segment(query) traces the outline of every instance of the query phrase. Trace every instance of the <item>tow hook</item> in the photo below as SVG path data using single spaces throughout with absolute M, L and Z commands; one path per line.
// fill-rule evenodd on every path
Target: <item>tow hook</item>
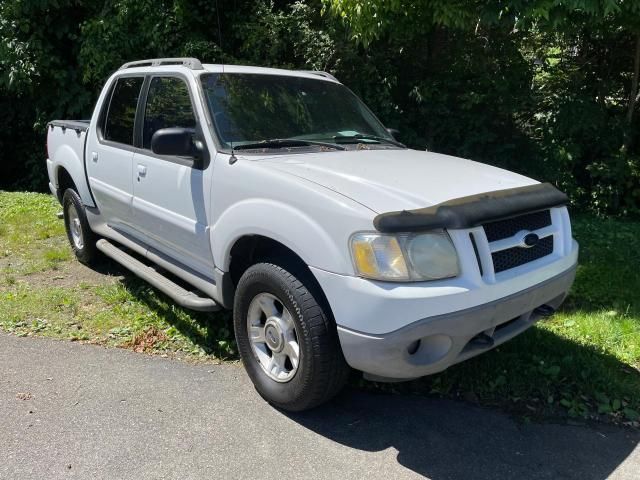
M 542 317 L 546 318 L 550 317 L 554 314 L 556 310 L 552 307 L 548 305 L 545 304 L 540 306 L 534 310 L 534 313 Z

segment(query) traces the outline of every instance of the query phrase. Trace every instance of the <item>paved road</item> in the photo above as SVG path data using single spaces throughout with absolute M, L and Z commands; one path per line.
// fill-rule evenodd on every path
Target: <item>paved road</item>
M 554 425 L 520 425 L 501 414 L 450 401 L 348 392 L 330 405 L 305 414 L 286 415 L 270 407 L 257 396 L 240 366 L 194 365 L 125 351 L 37 338 L 18 338 L 0 334 L 0 479 L 160 479 L 232 479 L 236 478 L 291 479 L 333 478 L 342 479 L 395 479 L 427 477 L 434 479 L 564 478 L 597 479 L 611 478 L 640 479 L 640 433 L 606 427 L 594 429 Z

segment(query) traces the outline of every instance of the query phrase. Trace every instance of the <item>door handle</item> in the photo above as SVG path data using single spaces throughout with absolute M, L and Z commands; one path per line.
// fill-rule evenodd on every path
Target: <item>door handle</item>
M 91 157 L 93 162 L 97 162 L 98 160 L 98 153 L 96 152 L 92 152 Z
M 139 164 L 137 165 L 138 177 L 145 177 L 147 172 L 147 167 L 144 165 Z

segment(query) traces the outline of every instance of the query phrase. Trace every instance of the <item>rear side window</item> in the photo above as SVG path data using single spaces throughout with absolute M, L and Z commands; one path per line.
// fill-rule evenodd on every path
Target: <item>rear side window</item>
M 105 140 L 116 142 L 128 145 L 133 145 L 135 117 L 138 100 L 143 82 L 143 77 L 126 77 L 124 78 L 119 78 L 114 88 L 106 118 L 103 136 Z
M 177 127 L 191 129 L 195 129 L 196 122 L 187 85 L 182 79 L 174 77 L 154 77 L 150 83 L 144 117 L 143 138 L 143 148 L 150 149 L 152 136 L 158 129 Z

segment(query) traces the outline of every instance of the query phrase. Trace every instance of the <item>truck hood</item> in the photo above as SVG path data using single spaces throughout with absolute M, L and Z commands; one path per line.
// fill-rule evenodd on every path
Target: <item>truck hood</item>
M 378 213 L 427 207 L 455 198 L 539 183 L 529 178 L 492 166 L 447 155 L 413 150 L 382 150 L 369 150 L 329 152 L 253 158 L 264 165 L 315 183 L 346 196 Z

